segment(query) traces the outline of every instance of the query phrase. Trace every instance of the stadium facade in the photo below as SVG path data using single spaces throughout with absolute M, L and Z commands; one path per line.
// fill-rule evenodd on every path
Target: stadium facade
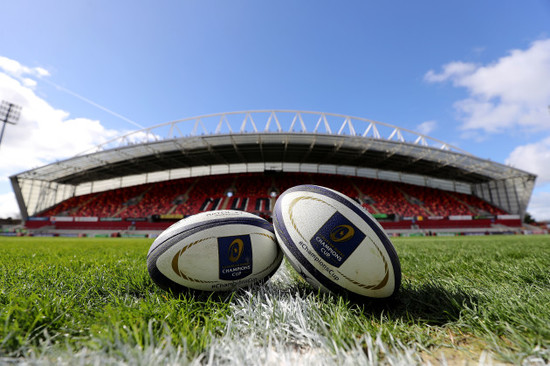
M 136 185 L 184 178 L 225 174 L 254 173 L 267 171 L 317 173 L 362 177 L 388 181 L 405 183 L 476 196 L 505 211 L 523 218 L 535 183 L 536 175 L 512 167 L 474 156 L 463 150 L 428 136 L 389 124 L 351 116 L 317 112 L 286 110 L 256 110 L 214 114 L 177 120 L 126 134 L 73 157 L 20 173 L 10 178 L 23 220 L 25 220 L 71 197 Z

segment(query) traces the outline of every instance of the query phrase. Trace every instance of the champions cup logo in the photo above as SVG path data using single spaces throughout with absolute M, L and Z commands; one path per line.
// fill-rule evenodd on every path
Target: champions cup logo
M 359 245 L 362 242 L 366 235 L 360 230 L 348 219 L 338 212 L 335 212 L 310 240 L 311 245 L 320 256 L 328 263 L 336 267 L 340 267 Z
M 353 227 L 349 225 L 339 225 L 332 230 L 330 234 L 330 239 L 334 242 L 340 243 L 341 242 L 345 242 L 351 239 L 354 235 L 355 231 Z
M 218 242 L 219 274 L 219 278 L 223 280 L 236 280 L 244 278 L 252 273 L 252 248 L 250 235 L 240 235 L 236 236 L 222 237 L 217 238 Z
M 242 254 L 244 246 L 243 240 L 239 239 L 235 239 L 229 246 L 229 248 L 228 257 L 229 261 L 234 262 L 238 261 Z

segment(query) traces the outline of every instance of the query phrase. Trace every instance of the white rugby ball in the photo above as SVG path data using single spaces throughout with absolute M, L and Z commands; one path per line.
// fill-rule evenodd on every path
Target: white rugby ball
M 401 278 L 400 262 L 394 247 L 381 226 L 364 208 L 348 197 L 332 189 L 314 185 L 300 185 L 287 190 L 276 200 L 273 222 L 277 238 L 290 263 L 304 279 L 314 287 L 338 293 L 349 292 L 360 297 L 375 298 L 385 298 L 394 295 L 400 286 Z
M 147 255 L 147 267 L 152 280 L 163 289 L 178 292 L 187 288 L 205 291 L 228 291 L 266 280 L 277 271 L 284 255 L 277 244 L 272 225 L 266 220 L 248 212 L 232 210 L 219 210 L 201 213 L 182 219 L 161 233 L 152 244 Z

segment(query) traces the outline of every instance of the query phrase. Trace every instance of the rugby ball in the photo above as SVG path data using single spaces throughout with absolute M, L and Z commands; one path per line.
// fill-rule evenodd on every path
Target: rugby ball
M 316 288 L 337 293 L 350 293 L 361 298 L 386 298 L 395 294 L 400 286 L 401 278 L 400 262 L 394 247 L 381 226 L 362 206 L 341 193 L 331 189 L 314 185 L 300 185 L 286 190 L 276 201 L 273 221 L 276 237 L 289 261 L 299 274 L 309 283 Z
M 284 255 L 277 244 L 272 225 L 266 220 L 248 212 L 232 210 L 219 210 L 200 213 L 181 220 L 168 228 L 157 237 L 149 249 L 147 257 L 147 267 L 152 280 L 163 289 L 178 292 L 187 289 L 207 291 L 228 291 L 266 280 L 277 271 Z

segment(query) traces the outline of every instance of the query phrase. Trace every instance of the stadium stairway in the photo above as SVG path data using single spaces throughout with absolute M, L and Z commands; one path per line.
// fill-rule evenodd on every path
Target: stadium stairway
M 397 184 L 393 184 L 393 185 L 403 196 L 408 203 L 418 208 L 418 212 L 414 215 L 412 216 L 434 216 L 434 214 L 424 205 L 423 201 L 409 194 Z
M 78 203 L 71 211 L 69 215 L 74 216 L 76 216 L 78 211 L 80 211 L 82 207 L 85 207 L 89 205 L 95 200 L 98 198 L 99 194 L 92 194 L 88 199 L 83 202 Z
M 348 178 L 350 184 L 357 193 L 359 201 L 361 201 L 359 203 L 365 208 L 366 208 L 369 213 L 374 214 L 380 214 L 381 212 L 372 204 L 365 202 L 364 201 L 364 197 L 370 197 L 362 192 L 360 188 L 357 186 L 353 180 Z
M 169 215 L 176 213 L 177 210 L 187 206 L 188 200 L 189 202 L 190 193 L 195 187 L 198 181 L 198 178 L 197 178 L 193 180 L 193 181 L 185 191 L 182 195 L 176 197 L 182 197 L 182 202 L 172 205 L 170 209 L 165 213 Z

